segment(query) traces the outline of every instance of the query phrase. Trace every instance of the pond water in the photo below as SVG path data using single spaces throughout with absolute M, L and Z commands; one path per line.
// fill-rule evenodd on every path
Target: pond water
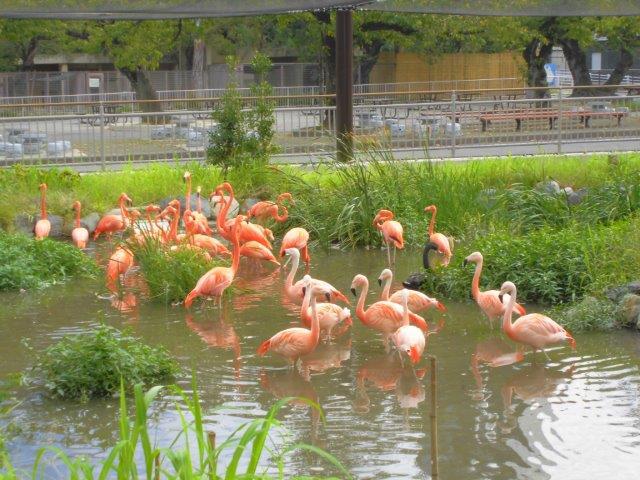
M 327 417 L 324 425 L 306 406 L 288 406 L 279 414 L 294 441 L 311 443 L 332 452 L 357 478 L 426 478 L 437 472 L 440 478 L 453 479 L 637 478 L 640 467 L 640 336 L 630 332 L 576 335 L 578 351 L 563 347 L 549 351 L 550 361 L 539 355 L 534 365 L 529 354 L 522 363 L 490 369 L 483 361 L 496 353 L 515 348 L 496 330 L 492 331 L 474 303 L 446 302 L 445 329 L 429 338 L 428 351 L 437 361 L 437 437 L 431 426 L 432 394 L 430 362 L 423 359 L 414 372 L 401 367 L 396 357 L 386 355 L 379 337 L 354 319 L 353 329 L 332 345 L 320 347 L 309 364 L 310 381 L 289 370 L 282 359 L 270 354 L 262 358 L 254 354 L 260 342 L 283 328 L 297 324 L 297 312 L 283 305 L 283 272 L 270 269 L 260 274 L 242 268 L 238 282 L 243 291 L 227 301 L 222 311 L 198 307 L 191 311 L 142 301 L 129 311 L 121 312 L 98 295 L 106 293 L 99 281 L 75 282 L 38 292 L 0 294 L 0 378 L 31 366 L 34 355 L 21 339 L 37 352 L 63 336 L 92 328 L 99 322 L 130 327 L 150 343 L 164 345 L 181 363 L 185 372 L 177 382 L 189 391 L 192 371 L 196 373 L 208 428 L 224 439 L 243 422 L 262 416 L 278 397 L 303 396 L 320 403 Z M 29 469 L 39 447 L 54 444 L 70 453 L 100 457 L 115 443 L 118 433 L 118 410 L 116 400 L 81 403 L 50 400 L 34 387 L 22 387 L 18 393 L 22 402 L 12 414 L 18 429 L 7 445 L 16 467 Z M 374 287 L 368 296 L 371 302 L 380 292 L 375 280 L 384 266 L 385 252 L 372 251 L 314 253 L 312 263 L 312 275 L 327 280 L 347 294 L 354 273 L 365 273 Z M 164 447 L 170 443 L 181 428 L 174 404 L 181 399 L 167 394 L 155 405 L 151 421 L 153 440 Z M 298 453 L 288 457 L 287 473 L 321 475 L 335 473 L 313 455 Z M 420 252 L 409 251 L 398 254 L 397 277 L 400 281 L 420 264 Z M 64 469 L 50 461 L 46 467 L 49 478 L 64 478 Z M 474 353 L 480 361 L 477 368 L 471 368 Z M 449 268 L 461 268 L 456 260 Z M 430 311 L 430 321 L 438 320 Z

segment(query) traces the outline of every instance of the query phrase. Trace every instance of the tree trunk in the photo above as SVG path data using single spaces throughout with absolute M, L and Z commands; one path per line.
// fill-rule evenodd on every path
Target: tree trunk
M 139 69 L 131 70 L 133 69 L 122 68 L 120 70 L 127 78 L 136 94 L 136 100 L 158 100 L 158 96 L 145 71 Z M 151 101 L 153 102 L 145 102 L 140 104 L 141 111 L 146 112 L 158 112 L 162 111 L 162 106 L 161 102 Z M 143 122 L 148 123 L 156 123 L 154 117 L 143 117 Z M 160 119 L 160 123 L 164 123 L 164 119 Z
M 331 20 L 331 15 L 329 11 L 317 11 L 312 12 L 314 16 L 321 24 L 321 40 L 323 48 L 323 59 L 320 61 L 322 73 L 322 86 L 327 94 L 335 94 L 336 88 L 335 78 L 336 64 L 336 46 L 334 36 L 329 34 L 332 27 Z M 331 124 L 328 110 L 323 119 L 323 127 L 328 128 Z M 324 103 L 326 105 L 335 105 L 335 97 L 331 98 L 327 98 Z
M 633 64 L 634 58 L 632 54 L 626 47 L 622 46 L 620 49 L 620 58 L 617 63 L 613 71 L 610 76 L 607 80 L 604 85 L 618 85 L 622 82 L 625 75 L 630 68 Z
M 380 40 L 375 40 L 363 48 L 363 54 L 358 65 L 360 66 L 361 83 L 366 84 L 370 83 L 370 75 L 378 60 L 379 55 L 384 43 Z
M 591 86 L 592 84 L 587 63 L 586 55 L 576 40 L 570 39 L 561 39 L 559 42 L 572 75 L 574 86 L 573 91 L 571 96 L 576 97 L 589 96 L 598 95 L 594 89 L 582 88 L 575 88 L 583 86 Z
M 532 98 L 540 99 L 548 96 L 548 91 L 545 87 L 548 87 L 546 72 L 544 66 L 549 60 L 552 51 L 553 45 L 545 43 L 538 39 L 533 39 L 525 48 L 523 55 L 525 61 L 527 65 L 527 85 L 534 87 L 542 87 L 545 89 L 537 89 L 532 92 Z
M 204 74 L 205 52 L 205 42 L 201 39 L 196 39 L 193 43 L 193 52 L 192 71 L 194 84 L 194 88 L 199 90 L 204 88 Z

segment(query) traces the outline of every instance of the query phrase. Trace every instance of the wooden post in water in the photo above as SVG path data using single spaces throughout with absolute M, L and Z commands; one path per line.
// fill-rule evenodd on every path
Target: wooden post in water
M 435 356 L 430 356 L 430 364 L 431 374 L 430 378 L 431 382 L 430 411 L 431 448 L 431 475 L 432 479 L 437 480 L 439 476 L 438 473 L 438 440 L 437 417 L 437 364 Z
M 158 455 L 155 456 L 154 461 L 154 480 L 160 480 L 160 467 L 159 452 Z
M 216 447 L 216 434 L 214 431 L 211 431 L 207 432 L 208 439 L 211 450 L 214 451 Z

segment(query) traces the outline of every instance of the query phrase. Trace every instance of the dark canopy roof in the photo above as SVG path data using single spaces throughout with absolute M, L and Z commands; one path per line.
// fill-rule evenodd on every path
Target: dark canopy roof
M 243 16 L 336 8 L 348 8 L 399 12 L 505 16 L 583 16 L 640 15 L 640 0 L 413 0 L 0 0 L 0 16 L 15 18 L 114 19 L 148 19 Z

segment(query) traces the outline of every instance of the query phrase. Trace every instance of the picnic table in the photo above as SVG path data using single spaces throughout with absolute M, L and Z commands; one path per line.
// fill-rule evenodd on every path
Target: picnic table
M 510 120 L 515 121 L 516 127 L 516 131 L 520 131 L 523 120 L 548 120 L 549 124 L 549 129 L 553 129 L 554 125 L 559 118 L 567 119 L 576 118 L 588 129 L 590 125 L 591 118 L 608 118 L 616 120 L 619 127 L 623 118 L 629 113 L 625 111 L 560 111 L 556 109 L 541 108 L 539 109 L 525 109 L 496 111 L 484 113 L 479 116 L 480 121 L 482 125 L 482 132 L 486 131 L 488 126 L 494 121 L 506 121 Z

